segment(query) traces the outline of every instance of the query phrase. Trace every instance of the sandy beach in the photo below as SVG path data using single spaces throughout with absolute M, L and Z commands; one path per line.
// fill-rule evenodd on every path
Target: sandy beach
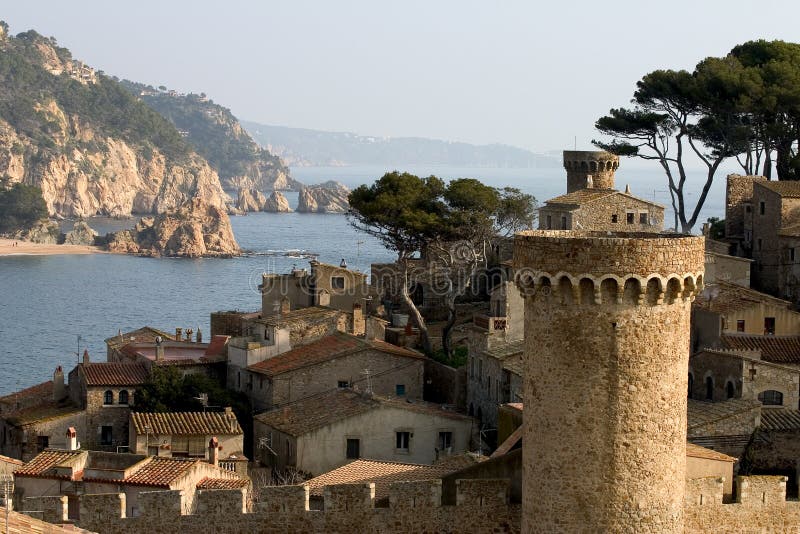
M 99 247 L 94 246 L 74 245 L 59 245 L 39 244 L 17 240 L 7 239 L 0 238 L 0 256 L 21 255 L 50 255 L 67 254 L 71 255 L 78 254 L 87 254 L 108 253 Z M 15 242 L 18 246 L 13 246 Z

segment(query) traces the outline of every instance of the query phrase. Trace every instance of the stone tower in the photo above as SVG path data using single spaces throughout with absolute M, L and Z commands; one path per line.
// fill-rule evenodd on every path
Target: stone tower
M 564 168 L 567 172 L 567 193 L 590 187 L 601 189 L 614 189 L 614 174 L 619 166 L 619 157 L 608 152 L 602 151 L 563 151 Z
M 525 427 L 523 441 L 523 532 L 682 532 L 685 483 L 686 400 L 691 302 L 702 284 L 704 260 L 704 238 L 670 234 L 614 234 L 568 231 L 528 231 L 515 236 L 514 260 L 517 282 L 525 299 L 525 374 L 524 381 Z

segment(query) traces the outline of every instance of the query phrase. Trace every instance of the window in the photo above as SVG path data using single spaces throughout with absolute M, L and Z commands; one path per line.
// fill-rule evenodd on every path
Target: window
M 339 380 L 337 383 L 337 387 L 340 389 L 346 389 L 350 387 L 349 381 L 345 380 Z
M 745 321 L 743 320 L 738 320 L 736 321 L 737 327 L 737 332 L 745 332 Z
M 618 221 L 618 215 L 616 214 L 612 214 L 611 218 L 611 222 L 613 223 L 617 223 Z
M 735 395 L 735 388 L 734 384 L 730 381 L 728 381 L 726 385 L 726 398 L 728 399 L 732 399 Z
M 775 335 L 775 317 L 764 317 L 764 335 Z
M 101 445 L 108 446 L 113 445 L 113 427 L 109 425 L 101 426 Z
M 409 452 L 410 432 L 406 431 L 397 431 L 396 434 L 396 452 L 407 453 Z
M 640 213 L 639 214 L 639 223 L 644 225 L 648 224 L 648 213 L 644 212 Z
M 634 224 L 634 218 L 635 214 L 633 212 L 630 212 L 626 213 L 626 220 L 627 224 Z
M 396 395 L 399 396 L 405 396 L 406 392 L 406 389 L 405 384 L 396 384 Z
M 795 247 L 794 249 L 793 247 L 789 249 L 790 261 L 793 262 L 795 261 Z
M 206 448 L 207 442 L 204 436 L 193 436 L 188 439 L 188 455 L 198 457 L 206 457 Z
M 241 373 L 239 372 L 237 372 L 237 389 L 241 389 Z
M 546 229 L 552 229 L 552 217 L 551 215 L 547 215 L 546 218 Z
M 41 452 L 45 449 L 49 447 L 49 436 L 37 436 L 36 440 L 37 444 L 37 452 Z
M 783 405 L 783 395 L 781 392 L 773 390 L 768 390 L 761 392 L 758 396 L 758 400 L 764 405 Z
M 331 277 L 331 288 L 334 289 L 338 289 L 340 290 L 345 288 L 345 281 L 344 277 L 340 276 L 335 276 Z
M 567 228 L 567 217 L 565 216 L 561 216 L 561 229 L 566 230 Z
M 440 431 L 438 434 L 438 442 L 437 446 L 440 451 L 447 451 L 452 448 L 453 436 L 451 431 Z
M 745 212 L 749 214 L 750 213 L 752 212 L 752 208 L 751 205 L 747 204 L 745 206 Z
M 127 390 L 121 390 L 119 394 L 119 404 L 126 405 L 129 403 L 129 394 Z
M 104 403 L 105 405 L 109 405 L 113 404 L 113 392 L 110 390 L 108 390 L 104 392 Z
M 185 457 L 189 455 L 189 441 L 188 437 L 184 436 L 172 436 L 170 447 L 172 457 Z
M 760 215 L 764 215 L 765 213 L 765 202 L 763 201 L 762 200 L 759 204 L 759 209 Z
M 261 376 L 259 378 L 259 388 L 263 390 L 264 386 L 264 378 L 265 377 Z
M 714 386 L 712 376 L 711 378 L 710 376 L 706 378 L 706 400 L 713 400 L 713 396 Z
M 360 458 L 360 440 L 355 438 L 348 438 L 346 441 L 346 459 L 356 459 Z

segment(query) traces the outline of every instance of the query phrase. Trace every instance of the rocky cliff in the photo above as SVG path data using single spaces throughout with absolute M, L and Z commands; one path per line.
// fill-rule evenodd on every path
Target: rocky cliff
M 348 197 L 351 191 L 341 183 L 334 181 L 329 181 L 324 183 L 305 187 L 300 191 L 297 212 L 306 213 L 346 213 L 349 208 Z
M 266 196 L 261 191 L 254 189 L 239 189 L 237 197 L 237 201 L 236 208 L 241 212 L 247 212 L 262 211 L 267 201 Z
M 278 213 L 291 212 L 292 210 L 286 197 L 280 191 L 274 191 L 267 200 L 262 208 L 262 211 L 269 212 Z
M 55 217 L 124 216 L 135 214 L 158 214 L 174 209 L 197 197 L 209 204 L 223 208 L 228 199 L 221 186 L 217 173 L 185 141 L 174 127 L 147 106 L 137 100 L 115 80 L 96 73 L 81 63 L 73 60 L 68 50 L 58 47 L 55 42 L 30 31 L 0 42 L 0 180 L 10 183 L 21 182 L 40 187 L 50 215 Z
M 156 216 L 142 218 L 134 229 L 114 233 L 107 236 L 109 252 L 137 254 L 146 256 L 203 257 L 227 257 L 240 254 L 240 249 L 235 240 L 227 213 L 224 209 L 196 198 L 178 208 Z

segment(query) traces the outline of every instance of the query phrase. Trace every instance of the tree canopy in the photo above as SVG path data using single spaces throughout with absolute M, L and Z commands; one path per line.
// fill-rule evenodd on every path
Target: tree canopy
M 27 229 L 40 219 L 48 217 L 47 205 L 43 199 L 41 189 L 37 187 L 24 184 L 16 183 L 10 189 L 4 190 L 0 187 L 0 233 Z

